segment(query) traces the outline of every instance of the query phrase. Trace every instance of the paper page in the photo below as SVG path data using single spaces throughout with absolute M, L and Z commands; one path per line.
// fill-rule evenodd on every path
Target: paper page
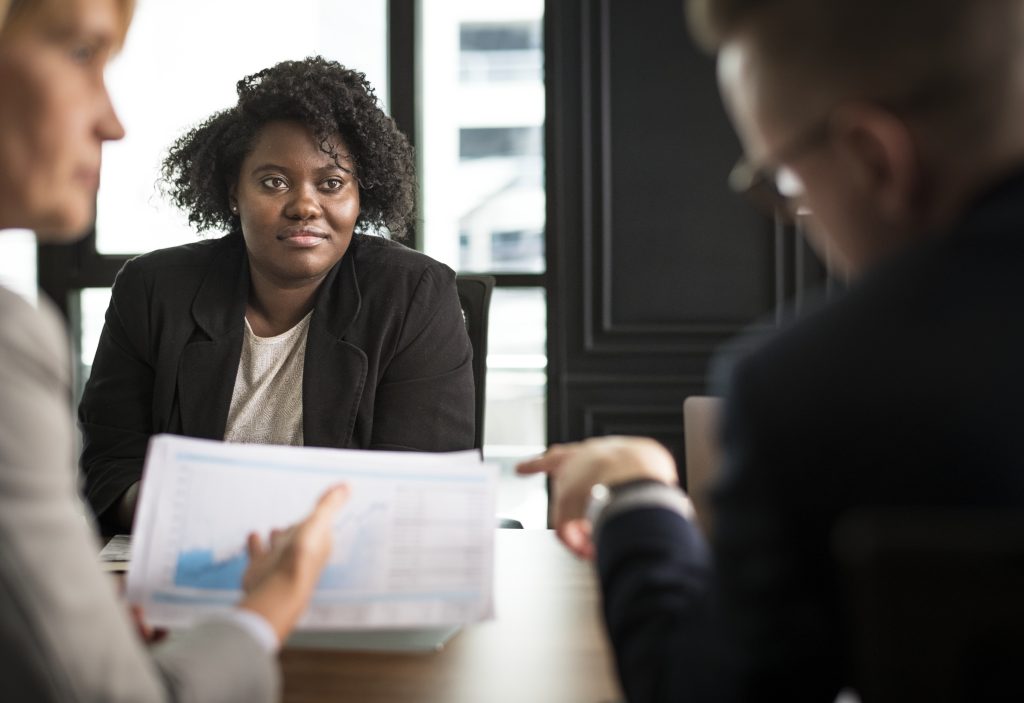
M 351 487 L 351 497 L 335 519 L 333 551 L 299 629 L 345 629 L 434 627 L 472 622 L 493 616 L 493 568 L 497 467 L 482 463 L 475 451 L 445 454 L 367 451 L 238 444 L 161 435 L 150 440 L 134 532 L 133 556 L 127 582 L 128 600 L 142 604 L 152 626 L 175 627 L 232 607 L 241 597 L 240 583 L 247 561 L 244 542 L 250 530 L 266 535 L 271 528 L 287 526 L 306 516 L 326 487 L 343 481 Z

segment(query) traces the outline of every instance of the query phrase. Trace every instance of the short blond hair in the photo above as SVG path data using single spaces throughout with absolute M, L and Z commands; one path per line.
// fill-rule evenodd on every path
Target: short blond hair
M 981 139 L 1002 119 L 1007 101 L 1017 100 L 1022 72 L 1017 68 L 1024 53 L 1024 0 L 684 0 L 690 30 L 696 41 L 709 51 L 716 51 L 733 39 L 741 38 L 755 47 L 763 64 L 778 76 L 831 99 L 868 99 L 898 111 L 915 110 L 918 117 L 937 127 Z
M 764 56 L 796 66 L 813 66 L 816 72 L 829 79 L 890 85 L 962 78 L 977 80 L 979 68 L 999 68 L 1000 61 L 1017 50 L 1021 34 L 1023 0 L 794 0 L 684 0 L 691 34 L 706 50 L 715 51 L 731 38 L 741 34 L 754 40 Z
M 38 16 L 44 11 L 59 12 L 62 8 L 64 0 L 0 0 L 0 34 L 6 29 L 17 32 L 17 26 Z M 114 0 L 120 11 L 120 20 L 119 33 L 117 38 L 119 47 L 123 43 L 134 14 L 136 0 Z

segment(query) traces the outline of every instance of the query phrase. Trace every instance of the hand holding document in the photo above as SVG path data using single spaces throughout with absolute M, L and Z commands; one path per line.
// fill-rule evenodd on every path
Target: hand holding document
M 432 627 L 472 622 L 492 616 L 494 529 L 497 470 L 481 462 L 476 452 L 433 454 L 234 444 L 164 435 L 153 438 L 148 452 L 127 585 L 128 598 L 144 607 L 153 625 L 176 627 L 234 606 L 242 596 L 241 583 L 248 561 L 246 541 L 250 532 L 265 534 L 300 521 L 327 487 L 343 482 L 351 488 L 348 502 L 339 511 L 333 527 L 333 549 L 298 629 L 323 630 Z

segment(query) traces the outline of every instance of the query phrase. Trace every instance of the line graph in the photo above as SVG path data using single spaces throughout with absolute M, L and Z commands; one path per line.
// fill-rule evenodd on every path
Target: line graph
M 326 487 L 344 480 L 351 488 L 350 499 L 338 514 L 332 527 L 332 550 L 302 624 L 308 628 L 391 626 L 398 627 L 458 624 L 490 612 L 493 571 L 493 521 L 497 472 L 471 455 L 437 455 L 241 445 L 163 436 L 152 442 L 159 459 L 148 459 L 137 532 L 139 554 L 129 573 L 129 595 L 146 607 L 155 624 L 169 626 L 186 624 L 200 612 L 213 612 L 237 601 L 248 560 L 245 541 L 251 531 L 266 535 L 272 528 L 286 528 L 304 517 Z

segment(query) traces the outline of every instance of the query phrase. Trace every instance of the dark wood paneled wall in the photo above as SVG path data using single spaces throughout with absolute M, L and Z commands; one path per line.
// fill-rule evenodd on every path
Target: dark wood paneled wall
M 681 0 L 548 0 L 546 7 L 547 152 L 549 297 L 549 439 L 554 442 L 612 433 L 646 434 L 664 442 L 682 459 L 682 402 L 687 395 L 705 393 L 709 361 L 717 348 L 756 320 L 770 320 L 781 302 L 822 279 L 820 267 L 788 228 L 776 227 L 728 190 L 725 179 L 741 151 L 717 94 L 713 60 L 695 49 L 685 30 Z

